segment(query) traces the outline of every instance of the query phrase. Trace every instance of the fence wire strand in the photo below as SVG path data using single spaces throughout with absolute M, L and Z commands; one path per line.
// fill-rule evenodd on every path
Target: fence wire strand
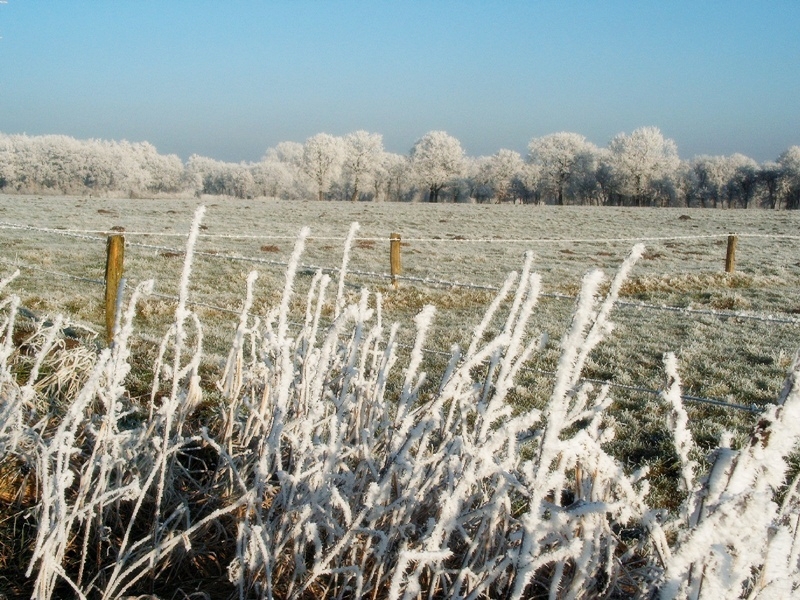
M 102 286 L 106 283 L 102 280 L 84 277 L 62 272 L 50 270 L 27 264 L 22 263 L 19 261 L 13 261 L 2 258 L 0 258 L 0 263 L 16 268 L 29 270 L 72 280 L 84 282 Z
M 685 394 L 680 397 L 686 401 L 696 403 L 701 403 L 754 413 L 759 413 L 763 410 L 755 405 L 744 405 L 713 398 L 708 398 Z M 663 395 L 663 390 L 656 390 L 641 386 L 617 383 L 612 381 L 589 378 L 580 378 L 581 382 L 591 383 L 601 385 L 658 396 Z M 540 375 L 555 376 L 557 373 L 553 371 L 541 369 L 536 369 L 528 367 L 522 367 L 521 370 L 533 374 Z M 444 358 L 450 358 L 451 354 L 443 351 L 424 348 L 421 351 L 426 354 L 438 356 Z M 398 343 L 398 347 L 411 350 L 414 346 Z
M 605 238 L 467 238 L 463 236 L 433 237 L 403 237 L 402 242 L 431 243 L 446 243 L 529 244 L 588 243 L 594 244 L 609 243 L 624 243 L 716 239 L 726 238 L 734 233 L 667 236 L 640 236 Z M 127 236 L 187 238 L 188 232 L 124 231 L 117 231 L 106 229 L 61 229 L 41 227 L 9 222 L 0 221 L 0 229 L 16 229 L 96 240 L 101 236 L 117 233 L 123 233 Z M 201 232 L 198 237 L 208 239 L 275 240 L 297 240 L 297 235 L 230 234 Z M 800 240 L 800 235 L 759 233 L 735 233 L 740 238 L 751 238 L 789 240 Z M 333 241 L 343 242 L 348 238 L 341 236 L 319 236 L 311 235 L 308 240 Z M 356 237 L 354 241 L 387 242 L 389 237 Z

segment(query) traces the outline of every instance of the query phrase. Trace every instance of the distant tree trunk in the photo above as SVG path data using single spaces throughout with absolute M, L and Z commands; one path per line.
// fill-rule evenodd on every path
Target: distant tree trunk
M 768 202 L 772 210 L 776 209 L 776 200 L 778 199 L 777 188 L 777 181 L 773 182 L 767 181 L 766 186 L 767 184 Z
M 562 207 L 564 204 L 564 189 L 568 175 L 564 173 L 559 174 L 558 182 L 557 205 Z
M 767 202 L 770 208 L 773 210 L 780 207 L 776 206 L 779 202 L 778 186 L 779 182 L 778 172 L 775 170 L 768 171 L 765 169 L 762 173 L 761 177 L 767 192 Z
M 741 182 L 743 208 L 748 209 L 750 205 L 750 200 L 755 196 L 756 180 L 754 179 L 747 179 Z
M 638 208 L 642 206 L 642 199 L 643 193 L 641 180 L 641 176 L 637 175 L 635 178 L 635 204 Z

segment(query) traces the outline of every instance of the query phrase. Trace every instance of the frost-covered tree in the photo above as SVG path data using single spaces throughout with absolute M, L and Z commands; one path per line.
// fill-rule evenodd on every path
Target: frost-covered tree
M 414 192 L 413 174 L 409 158 L 404 155 L 393 153 L 388 153 L 384 156 L 383 167 L 387 177 L 386 186 L 386 199 L 392 201 L 401 201 L 405 199 L 409 199 Z
M 491 157 L 485 156 L 481 156 L 476 158 L 468 158 L 466 161 L 465 174 L 464 176 L 468 183 L 470 198 L 480 202 L 496 201 L 495 193 L 491 183 L 491 171 L 489 163 Z
M 730 208 L 737 204 L 744 209 L 749 208 L 750 204 L 754 198 L 759 180 L 759 166 L 756 161 L 742 154 L 737 153 L 727 157 L 729 165 L 730 173 L 730 178 L 728 182 L 728 204 Z
M 251 166 L 251 173 L 253 177 L 254 185 L 258 195 L 277 198 L 288 198 L 296 180 L 285 163 L 273 160 L 263 160 Z
M 760 178 L 760 170 L 758 164 L 753 160 L 741 154 L 735 154 L 728 156 L 710 156 L 704 155 L 697 157 L 691 161 L 690 191 L 689 196 L 699 201 L 703 207 L 709 206 L 714 207 L 731 208 L 738 205 L 746 209 L 755 197 Z
M 79 140 L 64 135 L 31 136 L 2 136 L 0 143 L 0 187 L 8 191 L 23 192 L 51 192 L 71 194 L 122 192 L 131 195 L 150 193 L 179 191 L 185 186 L 183 164 L 176 155 L 160 155 L 154 146 L 146 142 L 134 143 L 125 141 Z
M 443 131 L 431 131 L 426 134 L 415 143 L 410 153 L 410 162 L 412 170 L 416 178 L 428 191 L 428 201 L 438 203 L 440 191 L 447 185 L 463 174 L 465 166 L 465 154 L 458 140 Z
M 597 164 L 595 172 L 595 179 L 597 183 L 600 203 L 604 205 L 610 205 L 619 204 L 621 197 L 614 171 L 613 160 L 611 151 L 607 148 L 598 149 L 597 160 Z
M 274 148 L 269 148 L 262 160 L 274 160 L 289 165 L 291 165 L 299 169 L 302 167 L 304 151 L 304 144 L 297 142 L 286 141 L 278 143 Z
M 319 200 L 323 200 L 325 195 L 329 190 L 332 184 L 340 178 L 344 156 L 343 144 L 341 139 L 325 133 L 319 133 L 307 139 L 303 148 L 303 170 L 315 183 Z
M 577 155 L 567 190 L 571 197 L 583 204 L 602 204 L 603 195 L 597 175 L 604 153 L 591 143 L 589 148 Z
M 252 166 L 251 170 L 254 180 L 254 184 L 259 194 L 269 197 L 295 198 L 304 196 L 307 190 L 305 185 L 306 179 L 305 175 L 302 171 L 303 159 L 303 143 L 285 141 L 278 144 L 273 148 L 268 149 L 261 161 Z
M 197 196 L 202 194 L 205 186 L 204 182 L 205 174 L 211 168 L 212 159 L 194 154 L 189 157 L 186 166 L 186 177 L 190 190 Z
M 676 171 L 673 179 L 674 185 L 674 197 L 675 205 L 689 207 L 693 196 L 694 186 L 694 176 L 692 168 L 692 163 L 689 161 L 681 160 Z
M 149 184 L 145 186 L 146 190 L 154 193 L 163 192 L 178 192 L 184 184 L 184 167 L 180 158 L 176 155 L 160 155 L 152 144 L 145 142 L 134 146 L 136 153 L 137 162 L 143 171 L 147 173 Z
M 359 130 L 345 136 L 343 140 L 344 147 L 343 168 L 343 174 L 352 191 L 350 197 L 351 202 L 357 200 L 360 192 L 371 184 L 376 172 L 380 167 L 384 152 L 382 138 L 380 134 Z
M 479 198 L 483 197 L 492 199 L 496 202 L 505 202 L 514 201 L 518 198 L 521 187 L 521 182 L 525 177 L 525 163 L 519 153 L 512 150 L 503 149 L 490 156 L 483 156 L 474 161 L 472 178 L 473 178 L 473 195 Z
M 71 137 L 60 135 L 48 135 L 32 137 L 22 136 L 17 152 L 18 162 L 17 172 L 22 186 L 21 190 L 36 191 L 43 188 L 61 193 L 74 193 L 79 181 L 84 180 L 92 162 L 88 155 L 88 148 Z
M 659 184 L 674 176 L 679 164 L 677 146 L 673 140 L 665 138 L 657 127 L 643 127 L 633 131 L 630 135 L 622 133 L 614 137 L 609 144 L 614 175 L 621 194 L 629 198 L 635 205 L 640 206 L 647 202 L 654 202 L 659 194 Z
M 500 202 L 504 202 L 516 200 L 515 190 L 518 189 L 517 183 L 524 177 L 525 163 L 519 153 L 512 150 L 501 149 L 490 157 L 487 166 L 489 178 L 495 197 Z
M 255 190 L 255 181 L 248 165 L 241 163 L 228 163 L 196 155 L 191 155 L 187 166 L 188 178 L 193 182 L 195 194 L 226 195 L 241 198 L 253 197 Z
M 529 151 L 528 161 L 539 166 L 541 192 L 544 196 L 553 198 L 558 205 L 563 205 L 567 196 L 575 196 L 578 189 L 586 189 L 587 179 L 593 179 L 596 147 L 583 136 L 576 133 L 560 132 L 531 140 L 528 147 Z
M 155 149 L 148 143 L 131 143 L 123 140 L 112 149 L 112 153 L 116 155 L 111 176 L 114 182 L 113 187 L 123 191 L 132 196 L 146 191 L 154 185 L 152 174 L 144 167 L 146 158 Z
M 12 184 L 16 178 L 15 167 L 14 146 L 10 136 L 0 133 L 0 191 L 4 190 Z
M 760 185 L 763 187 L 763 192 L 765 196 L 764 203 L 769 208 L 774 209 L 778 208 L 780 199 L 779 194 L 779 190 L 781 179 L 781 167 L 779 163 L 772 161 L 767 161 L 760 166 L 758 176 Z
M 692 178 L 692 186 L 693 190 L 691 196 L 700 202 L 703 208 L 710 206 L 714 208 L 720 205 L 724 196 L 724 189 L 727 180 L 724 157 L 716 156 L 701 155 L 691 160 Z
M 408 160 L 406 156 L 394 153 L 383 151 L 380 155 L 371 177 L 372 194 L 374 200 L 399 201 L 404 193 L 405 189 L 409 187 L 409 171 Z
M 780 187 L 784 201 L 785 208 L 790 209 L 800 209 L 800 146 L 793 146 L 784 151 L 779 158 L 778 163 L 780 167 Z

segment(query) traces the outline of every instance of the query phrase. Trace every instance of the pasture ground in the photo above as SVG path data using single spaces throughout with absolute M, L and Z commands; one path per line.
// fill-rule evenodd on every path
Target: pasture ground
M 244 295 L 247 272 L 259 270 L 253 313 L 263 314 L 278 302 L 285 268 L 300 228 L 311 227 L 301 281 L 310 281 L 315 266 L 333 270 L 341 265 L 343 241 L 352 222 L 361 225 L 350 258 L 347 292 L 355 296 L 363 286 L 382 295 L 385 321 L 400 321 L 405 342 L 413 339 L 412 316 L 428 303 L 438 307 L 434 329 L 427 342 L 429 367 L 436 374 L 452 344 L 465 342 L 495 294 L 489 289 L 420 282 L 415 278 L 498 288 L 510 271 L 522 268 L 524 251 L 534 251 L 534 270 L 542 276 L 544 294 L 533 322 L 550 339 L 542 353 L 534 358 L 514 396 L 520 407 L 541 402 L 549 390 L 548 378 L 558 356 L 558 345 L 574 303 L 558 295 L 574 295 L 585 272 L 598 267 L 611 274 L 638 238 L 666 238 L 645 240 L 647 250 L 621 294 L 625 303 L 615 310 L 616 329 L 589 360 L 586 377 L 653 391 L 663 388 L 662 355 L 670 350 L 678 355 L 686 394 L 744 405 L 761 405 L 777 398 L 800 339 L 800 240 L 783 237 L 800 233 L 800 213 L 751 210 L 654 209 L 453 204 L 334 203 L 220 199 L 98 199 L 74 197 L 0 196 L 0 222 L 41 228 L 102 231 L 121 225 L 128 232 L 125 268 L 129 283 L 155 278 L 156 293 L 175 296 L 183 262 L 181 252 L 197 205 L 208 206 L 189 288 L 205 328 L 206 371 L 213 376 L 224 361 Z M 23 274 L 13 285 L 25 307 L 38 314 L 62 314 L 101 333 L 103 329 L 102 286 L 106 238 L 102 234 L 86 233 L 94 239 L 7 228 L 0 230 L 0 267 L 6 272 L 19 265 Z M 657 397 L 645 391 L 615 387 L 615 415 L 625 430 L 636 430 L 650 441 L 629 449 L 633 462 L 664 460 L 659 442 L 664 425 Z M 703 404 L 689 404 L 697 441 L 715 444 L 724 428 L 745 432 L 752 421 L 750 413 Z M 145 354 L 155 352 L 154 344 L 173 315 L 174 301 L 157 295 L 140 304 L 137 325 Z M 396 290 L 387 280 L 358 273 L 387 273 L 390 232 L 401 233 L 404 277 Z M 740 233 L 735 274 L 723 273 L 727 233 Z M 636 303 L 681 307 L 704 312 L 683 312 L 635 307 Z M 773 315 L 796 323 L 772 322 L 729 315 Z M 232 255 L 256 260 L 229 260 Z M 336 274 L 330 290 L 335 295 Z M 296 289 L 299 299 L 307 290 Z

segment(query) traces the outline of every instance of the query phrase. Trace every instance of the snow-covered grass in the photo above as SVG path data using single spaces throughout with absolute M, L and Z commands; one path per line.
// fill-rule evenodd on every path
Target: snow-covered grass
M 800 435 L 800 366 L 793 364 L 783 389 L 754 421 L 751 434 L 702 431 L 708 439 L 698 440 L 680 393 L 686 367 L 671 353 L 660 357 L 665 392 L 638 412 L 641 420 L 657 421 L 661 458 L 674 472 L 667 475 L 622 455 L 628 440 L 640 433 L 630 426 L 631 399 L 617 406 L 617 389 L 586 383 L 606 341 L 618 334 L 611 321 L 625 312 L 613 306 L 644 261 L 641 245 L 619 257 L 613 281 L 593 269 L 583 276 L 575 302 L 559 304 L 540 321 L 546 277 L 535 273 L 538 260 L 532 253 L 520 259 L 517 272 L 500 279 L 498 294 L 454 295 L 454 311 L 484 304 L 476 316 L 459 315 L 461 335 L 434 330 L 440 311 L 425 302 L 432 290 L 397 298 L 388 287 L 376 292 L 320 272 L 307 276 L 301 269 L 315 233 L 304 229 L 289 246 L 283 275 L 244 273 L 223 364 L 209 375 L 202 363 L 208 341 L 201 313 L 191 303 L 203 265 L 198 258 L 203 210 L 196 211 L 187 249 L 170 282 L 178 299 L 169 309 L 152 296 L 153 283 L 142 282 L 127 296 L 114 347 L 65 360 L 73 325 L 57 318 L 24 324 L 33 330 L 21 335 L 20 279 L 3 281 L 0 305 L 0 440 L 3 494 L 9 508 L 0 517 L 0 535 L 11 550 L 0 559 L 12 578 L 24 570 L 29 580 L 0 581 L 21 596 L 113 598 L 149 592 L 164 597 L 196 593 L 216 598 L 618 597 L 787 598 L 800 583 L 798 481 L 787 461 Z M 154 330 L 165 319 L 159 343 L 148 351 L 135 335 L 142 319 Z M 355 269 L 359 250 L 349 242 L 328 260 Z M 423 348 L 458 337 L 442 360 L 430 360 Z M 680 488 L 666 498 L 648 492 L 667 476 Z M 416 314 L 395 323 L 386 307 L 394 301 L 398 315 Z M 564 317 L 557 338 L 547 334 L 555 319 Z M 547 364 L 555 372 L 545 377 L 530 369 Z

